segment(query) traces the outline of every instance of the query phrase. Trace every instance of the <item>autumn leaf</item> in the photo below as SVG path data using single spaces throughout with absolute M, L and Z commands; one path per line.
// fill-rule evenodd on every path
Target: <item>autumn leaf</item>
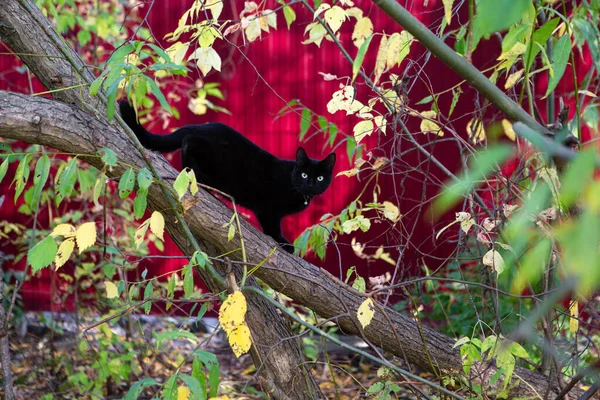
M 118 290 L 117 286 L 112 282 L 110 281 L 105 281 L 106 296 L 108 299 L 117 298 L 119 297 Z
M 468 136 L 472 143 L 475 144 L 482 142 L 486 137 L 486 133 L 481 120 L 471 119 L 467 126 L 467 130 Z
M 388 219 L 393 222 L 397 222 L 400 216 L 400 212 L 398 207 L 394 204 L 388 201 L 384 201 L 383 203 L 384 209 L 384 216 Z
M 77 229 L 76 236 L 77 245 L 79 249 L 79 255 L 85 250 L 95 244 L 97 235 L 95 223 L 93 222 L 89 222 L 83 224 Z
M 505 135 L 511 140 L 514 141 L 516 140 L 516 134 L 510 121 L 506 119 L 503 119 L 501 123 L 503 127 Z
M 374 30 L 372 21 L 367 17 L 362 17 L 357 20 L 352 35 L 352 41 L 356 47 L 360 48 L 365 40 L 373 34 Z
M 432 133 L 441 137 L 444 133 L 441 128 L 437 123 L 431 120 L 437 118 L 437 113 L 432 110 L 427 111 L 423 111 L 420 115 L 422 119 L 420 126 L 420 128 L 423 134 Z
M 387 63 L 387 46 L 388 40 L 386 35 L 384 34 L 381 39 L 380 44 L 377 55 L 376 60 L 374 71 L 375 76 L 374 83 L 377 84 L 382 74 L 385 72 Z
M 212 47 L 204 48 L 197 48 L 192 54 L 189 58 L 190 61 L 195 59 L 198 67 L 205 77 L 212 68 L 218 71 L 221 71 L 221 59 L 217 52 Z
M 150 219 L 150 230 L 159 238 L 163 241 L 164 241 L 164 227 L 165 223 L 163 215 L 159 212 L 158 211 L 154 211 L 151 216 Z
M 74 237 L 75 235 L 76 230 L 74 226 L 69 224 L 58 224 L 54 229 L 50 235 L 54 237 L 58 236 L 62 236 L 66 238 Z
M 374 128 L 372 120 L 365 120 L 359 122 L 354 126 L 353 131 L 354 137 L 357 144 L 365 137 L 372 134 Z
M 579 321 L 578 319 L 579 315 L 579 311 L 578 302 L 574 301 L 569 308 L 570 319 L 569 324 L 569 330 L 571 333 L 575 333 L 578 331 L 579 325 Z
M 499 275 L 504 271 L 505 267 L 505 263 L 503 258 L 500 253 L 495 250 L 490 250 L 484 255 L 482 260 L 483 264 L 489 267 L 493 270 Z
M 248 352 L 251 346 L 251 338 L 250 331 L 248 327 L 245 322 L 242 324 L 237 326 L 229 333 L 228 338 L 229 343 L 236 357 L 240 358 L 239 357 L 244 354 Z
M 367 298 L 360 306 L 357 311 L 357 317 L 363 329 L 367 327 L 371 322 L 374 315 L 374 304 L 372 298 Z
M 224 331 L 228 333 L 236 327 L 244 323 L 247 309 L 246 299 L 240 291 L 236 291 L 229 295 L 220 308 L 219 317 L 219 321 Z
M 150 219 L 147 219 L 147 220 L 139 226 L 134 235 L 134 243 L 138 249 L 141 245 L 143 241 L 147 231 L 149 225 Z
M 71 238 L 63 241 L 59 247 L 56 256 L 54 260 L 55 264 L 55 270 L 57 270 L 61 267 L 67 262 L 71 255 L 75 245 L 75 241 Z
M 505 89 L 509 89 L 515 85 L 519 80 L 522 76 L 524 72 L 524 68 L 511 74 L 507 79 L 504 85 Z

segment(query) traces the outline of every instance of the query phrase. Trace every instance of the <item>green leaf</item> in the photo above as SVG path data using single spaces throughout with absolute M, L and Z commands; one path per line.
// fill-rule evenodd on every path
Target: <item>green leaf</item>
M 31 154 L 26 154 L 20 161 L 14 176 L 13 183 L 16 182 L 15 188 L 15 192 L 14 201 L 15 203 L 23 191 L 26 184 L 28 180 L 30 173 L 29 164 L 31 160 L 32 156 Z
M 355 139 L 351 136 L 350 135 L 347 139 L 347 144 L 346 149 L 348 158 L 350 165 L 352 165 L 352 161 L 355 153 L 357 144 Z
M 10 156 L 6 156 L 5 160 L 4 160 L 0 166 L 0 183 L 1 183 L 7 172 L 9 161 Z
M 158 86 L 155 81 L 151 78 L 145 75 L 144 74 L 144 79 L 150 84 L 151 92 L 157 98 L 161 105 L 163 109 L 169 113 L 170 114 L 172 114 L 171 108 L 163 94 Z
M 545 46 L 547 41 L 551 37 L 552 33 L 557 26 L 559 22 L 559 18 L 553 18 L 544 24 L 544 25 L 534 32 L 531 43 L 529 43 L 527 50 L 523 56 L 523 59 L 526 63 L 526 69 L 529 70 L 533 64 L 537 55 L 541 48 Z
M 522 258 L 518 272 L 515 278 L 512 279 L 512 285 L 511 292 L 520 294 L 527 285 L 535 285 L 540 280 L 545 269 L 546 263 L 550 256 L 552 243 L 548 239 L 544 239 L 538 243 Z
M 124 62 L 126 56 L 133 52 L 135 48 L 134 44 L 130 43 L 127 43 L 115 50 L 107 61 L 107 65 L 112 69 Z
M 195 377 L 184 374 L 179 374 L 179 378 L 184 381 L 186 385 L 190 390 L 192 395 L 190 399 L 197 400 L 206 398 L 205 389 L 201 385 L 200 381 Z
M 137 219 L 142 218 L 146 210 L 147 206 L 147 200 L 148 188 L 141 188 L 137 191 L 134 203 L 134 217 Z
M 74 188 L 77 176 L 77 170 L 76 157 L 73 157 L 67 164 L 64 168 L 59 177 L 58 184 L 58 188 L 55 201 L 57 206 L 61 203 L 63 199 L 69 196 L 72 192 Z
M 152 280 L 150 280 L 146 286 L 144 291 L 144 295 L 143 299 L 145 300 L 152 297 L 153 289 Z M 152 301 L 147 301 L 143 306 L 144 309 L 146 314 L 149 314 L 152 305 Z
M 198 339 L 195 334 L 188 331 L 182 330 L 172 330 L 170 331 L 164 332 L 157 335 L 156 344 L 156 348 L 161 348 L 163 340 L 169 340 L 188 339 L 192 343 L 197 343 Z
M 44 186 L 47 180 L 50 170 L 50 160 L 48 156 L 44 153 L 37 161 L 33 179 L 34 187 L 33 195 L 31 203 L 32 206 L 35 207 L 40 196 Z
M 137 400 L 142 393 L 145 388 L 152 386 L 158 385 L 158 383 L 155 379 L 151 378 L 144 378 L 132 385 L 123 400 Z
M 289 30 L 291 25 L 296 19 L 296 14 L 294 10 L 289 5 L 285 5 L 283 9 L 283 13 L 285 18 L 288 29 Z
M 304 108 L 302 111 L 300 123 L 300 131 L 299 138 L 300 136 L 300 141 L 302 141 L 308 130 L 311 124 L 312 117 L 312 113 L 308 108 Z
M 182 170 L 177 177 L 173 184 L 173 186 L 178 195 L 180 201 L 185 194 L 187 190 L 190 183 L 190 179 L 186 171 L 187 170 Z
M 360 47 L 356 57 L 353 63 L 353 72 L 352 83 L 355 80 L 358 73 L 359 72 L 365 57 L 366 53 L 367 52 L 371 41 L 374 35 L 370 35 L 362 44 Z
M 116 166 L 117 164 L 117 158 L 116 154 L 112 149 L 108 148 L 105 147 L 105 148 L 98 149 L 97 154 L 101 156 L 101 160 L 103 161 L 105 165 L 112 167 Z
M 52 236 L 48 236 L 29 250 L 27 256 L 27 262 L 32 268 L 32 272 L 34 273 L 50 265 L 54 260 L 57 254 L 58 248 Z
M 162 49 L 156 45 L 152 43 L 147 43 L 149 42 L 145 43 L 145 44 L 153 49 L 157 54 L 160 57 L 168 63 L 171 63 L 172 61 L 169 55 Z
M 99 205 L 98 200 L 105 186 L 105 185 L 107 177 L 103 171 L 100 176 L 96 181 L 95 185 L 94 186 L 93 196 L 93 200 L 96 205 Z
M 91 35 L 89 31 L 87 30 L 83 30 L 82 28 L 77 34 L 77 38 L 81 46 L 84 46 L 91 41 Z
M 564 34 L 556 43 L 553 48 L 552 55 L 552 60 L 554 72 L 549 78 L 548 88 L 544 97 L 545 97 L 552 93 L 560 81 L 564 74 L 571 51 L 571 42 L 568 34 Z
M 193 269 L 191 264 L 189 264 L 184 267 L 183 271 L 184 279 L 183 285 L 184 289 L 184 293 L 185 297 L 191 297 L 193 294 L 194 288 Z
M 162 398 L 165 400 L 177 400 L 177 394 L 178 390 L 177 385 L 177 380 L 178 374 L 176 373 L 170 377 L 164 385 L 163 389 Z
M 143 188 L 147 189 L 151 185 L 153 181 L 153 177 L 151 172 L 146 168 L 143 168 L 139 171 L 138 176 L 138 184 L 139 188 Z
M 431 103 L 429 102 L 433 101 L 434 97 L 433 95 L 428 95 L 430 96 L 427 96 L 416 103 L 417 105 L 421 105 Z
M 474 31 L 475 41 L 478 42 L 481 37 L 487 35 L 507 29 L 512 25 L 520 21 L 523 15 L 532 4 L 532 0 L 480 0 L 477 4 L 477 11 L 474 22 Z
M 120 198 L 123 199 L 129 196 L 133 190 L 135 182 L 135 173 L 132 168 L 129 168 L 122 176 L 119 182 L 118 189 Z
M 574 204 L 579 199 L 580 199 L 588 181 L 591 180 L 595 168 L 596 160 L 596 150 L 590 147 L 578 155 L 565 172 L 561 180 L 560 200 L 567 208 Z
M 106 76 L 110 71 L 110 69 L 105 69 L 98 78 L 95 79 L 91 84 L 89 89 L 89 93 L 93 96 L 97 94 L 101 86 L 104 81 Z
M 219 363 L 215 355 L 207 351 L 202 350 L 198 349 L 199 350 L 194 351 L 193 356 L 199 358 L 208 370 L 209 372 L 209 383 L 210 387 L 209 394 L 209 398 L 216 397 L 219 386 L 220 380 L 220 368 Z
M 203 371 L 203 365 L 199 358 L 195 357 L 194 356 L 192 367 L 192 376 L 196 378 L 200 384 L 203 391 L 206 395 L 207 386 L 206 377 Z
M 516 357 L 523 358 L 529 358 L 529 355 L 525 348 L 522 347 L 519 343 L 515 342 L 511 342 L 509 348 L 510 353 Z
M 452 89 L 453 97 L 449 111 L 448 115 L 448 119 L 451 116 L 458 101 L 461 93 L 462 93 L 462 89 L 458 88 L 457 90 Z

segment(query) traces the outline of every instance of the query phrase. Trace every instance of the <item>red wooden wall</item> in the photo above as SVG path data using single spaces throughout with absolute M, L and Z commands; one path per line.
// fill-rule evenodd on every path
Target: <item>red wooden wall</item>
M 342 81 L 324 81 L 319 71 L 343 77 L 351 74 L 351 67 L 333 43 L 324 40 L 319 49 L 315 44 L 303 45 L 305 26 L 313 20 L 311 14 L 296 4 L 297 20 L 288 32 L 282 14 L 277 17 L 278 30 L 262 34 L 262 38 L 246 47 L 238 37 L 237 48 L 222 43 L 217 47 L 221 56 L 231 51 L 232 58 L 223 65 L 222 75 L 212 74 L 206 80 L 220 82 L 226 99 L 223 105 L 232 112 L 231 116 L 219 112 L 197 117 L 188 111 L 184 102 L 178 105 L 182 119 L 172 122 L 166 130 L 159 124 L 148 127 L 155 132 L 164 132 L 185 124 L 218 121 L 228 124 L 246 135 L 254 142 L 280 157 L 293 158 L 299 143 L 300 116 L 291 114 L 275 120 L 276 113 L 290 100 L 298 98 L 308 107 L 320 114 L 327 115 L 342 131 L 350 133 L 356 119 L 341 112 L 329 116 L 325 106 Z M 432 225 L 427 221 L 419 204 L 436 193 L 436 186 L 427 183 L 434 176 L 446 180 L 440 171 L 428 163 L 420 171 L 408 172 L 426 159 L 413 151 L 403 159 L 404 165 L 398 165 L 396 180 L 386 176 L 379 181 L 382 187 L 380 200 L 389 200 L 397 204 L 404 215 L 402 223 L 408 233 L 413 230 L 410 241 L 399 242 L 376 227 L 367 235 L 357 235 L 362 243 L 373 239 L 373 245 L 388 244 L 392 257 L 401 261 L 396 277 L 416 273 L 424 261 L 430 266 L 438 264 L 452 247 L 443 241 L 434 241 Z M 357 194 L 362 188 L 354 178 L 338 177 L 327 192 L 313 202 L 307 210 L 284 220 L 284 234 L 289 238 L 294 238 L 326 213 L 338 214 Z M 432 57 L 425 63 L 423 47 L 414 43 L 410 58 L 419 63 L 411 68 L 397 68 L 394 72 L 401 75 L 405 72 L 417 81 L 409 94 L 412 105 L 429 94 L 426 85 L 438 92 L 456 85 L 460 81 L 455 74 Z M 312 260 L 337 275 L 354 264 L 362 274 L 373 276 L 395 269 L 387 263 L 368 264 L 354 256 L 349 244 L 352 235 L 345 235 L 339 242 L 339 251 L 331 245 L 325 262 Z M 63 310 L 69 302 L 59 297 L 53 284 L 56 277 L 49 269 L 23 287 L 26 308 Z M 179 18 L 190 5 L 190 1 L 176 0 L 155 1 L 147 21 L 158 39 L 175 29 Z M 0 56 L 0 89 L 29 92 L 26 76 L 14 72 L 15 60 L 10 56 Z M 429 0 L 427 7 L 421 2 L 401 1 L 413 14 L 430 27 L 437 27 L 443 17 L 442 0 Z M 370 2 L 359 0 L 355 2 L 374 23 L 376 32 L 394 33 L 402 29 Z M 476 107 L 474 91 L 463 84 L 463 94 L 454 113 L 456 127 L 462 128 L 471 117 L 469 113 Z M 478 68 L 484 69 L 494 65 L 500 47 L 492 42 L 475 53 L 473 61 Z M 432 147 L 434 155 L 453 171 L 459 167 L 455 145 L 441 144 Z M 0 210 L 0 219 L 27 220 L 17 215 L 12 202 L 13 191 L 5 180 L 0 189 L 7 196 Z M 353 58 L 357 51 L 350 40 L 354 23 L 346 23 L 341 30 L 340 40 Z M 324 141 L 320 136 L 303 145 L 312 157 L 324 157 L 329 150 L 321 151 Z M 151 273 L 163 273 L 183 264 L 181 260 L 152 262 Z M 335 172 L 349 169 L 345 146 L 336 149 L 338 159 Z M 374 39 L 370 55 L 365 62 L 366 70 L 371 71 L 379 41 Z M 365 103 L 370 93 L 367 87 L 358 83 L 357 98 Z M 167 239 L 164 254 L 180 254 L 175 245 Z M 591 67 L 588 57 L 579 59 L 581 72 L 585 73 Z M 414 119 L 408 123 L 411 131 L 418 132 L 419 121 Z M 225 3 L 224 18 L 231 18 L 231 4 Z M 377 138 L 373 136 L 366 141 L 369 148 L 377 145 Z M 448 109 L 450 97 L 442 98 L 442 109 Z M 417 133 L 417 139 L 423 143 L 433 140 Z M 243 1 L 236 1 L 237 11 L 243 9 Z M 567 94 L 570 88 L 561 85 L 560 91 Z M 460 12 L 458 18 L 465 22 L 465 12 Z M 277 6 L 270 0 L 266 2 L 272 9 Z M 399 145 L 405 150 L 409 146 L 405 141 Z M 416 74 L 417 68 L 423 65 L 423 72 Z M 171 158 L 178 164 L 178 153 Z M 44 90 L 36 83 L 35 91 Z M 387 155 L 380 150 L 375 156 Z

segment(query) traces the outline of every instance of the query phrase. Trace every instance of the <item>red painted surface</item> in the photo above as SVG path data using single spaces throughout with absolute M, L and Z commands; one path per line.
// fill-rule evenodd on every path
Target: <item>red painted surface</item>
M 320 48 L 314 45 L 302 45 L 304 28 L 312 19 L 311 13 L 295 5 L 298 18 L 288 32 L 282 15 L 277 15 L 278 30 L 262 36 L 257 42 L 244 47 L 241 36 L 236 39 L 236 47 L 220 43 L 217 48 L 223 59 L 230 54 L 221 75 L 211 73 L 206 81 L 219 81 L 227 101 L 218 104 L 230 109 L 232 115 L 213 113 L 203 116 L 194 116 L 186 107 L 185 103 L 178 104 L 181 115 L 180 121 L 172 121 L 165 130 L 159 122 L 147 127 L 156 133 L 166 132 L 185 124 L 219 121 L 232 126 L 275 155 L 292 159 L 300 143 L 298 139 L 300 116 L 291 114 L 275 119 L 278 111 L 289 101 L 297 98 L 317 113 L 325 115 L 343 131 L 351 133 L 357 118 L 345 116 L 342 111 L 330 116 L 325 106 L 342 81 L 324 81 L 319 71 L 343 77 L 351 74 L 351 66 L 341 55 L 334 43 L 324 40 Z M 380 200 L 389 200 L 399 205 L 406 229 L 414 231 L 409 242 L 398 242 L 377 226 L 366 235 L 358 235 L 359 241 L 390 245 L 391 256 L 402 261 L 396 278 L 416 273 L 424 261 L 430 266 L 438 264 L 454 246 L 442 240 L 434 241 L 432 225 L 426 221 L 424 211 L 418 205 L 436 193 L 436 187 L 425 183 L 424 176 L 436 176 L 442 181 L 447 180 L 440 171 L 415 151 L 402 158 L 403 164 L 398 166 L 396 178 L 382 177 Z M 338 214 L 359 192 L 361 187 L 355 179 L 340 177 L 335 179 L 328 191 L 313 202 L 307 210 L 284 220 L 284 234 L 289 238 L 294 238 L 326 213 Z M 416 102 L 428 95 L 428 86 L 438 93 L 461 82 L 457 75 L 432 57 L 427 61 L 422 72 L 417 73 L 424 62 L 424 49 L 417 43 L 412 47 L 410 59 L 419 62 L 408 69 L 409 61 L 393 71 L 398 74 L 406 73 L 416 82 L 410 93 L 411 106 L 425 111 L 431 106 L 414 106 Z M 26 307 L 32 309 L 51 309 L 62 310 L 69 306 L 71 299 L 61 299 L 55 273 L 47 269 L 26 284 L 22 290 Z M 349 244 L 352 235 L 340 237 L 337 248 L 330 244 L 326 262 L 310 259 L 336 275 L 355 264 L 362 275 L 375 276 L 394 269 L 391 265 L 384 263 L 367 264 L 354 256 Z M 179 18 L 189 5 L 187 1 L 166 0 L 155 3 L 148 20 L 154 34 L 158 39 L 175 29 Z M 26 75 L 16 73 L 13 68 L 20 64 L 9 56 L 0 56 L 0 89 L 29 92 Z M 420 2 L 406 1 L 411 12 L 427 26 L 437 27 L 444 15 L 440 0 L 429 0 L 427 8 Z M 463 85 L 463 93 L 453 115 L 455 125 L 462 133 L 475 107 L 475 90 Z M 369 2 L 357 1 L 375 25 L 375 31 L 389 34 L 400 31 L 399 26 Z M 7 196 L 0 210 L 0 219 L 17 220 L 31 227 L 31 220 L 18 215 L 12 203 L 13 190 L 6 179 L 0 188 Z M 435 156 L 454 172 L 459 169 L 456 147 L 445 142 L 430 147 Z M 491 43 L 481 47 L 473 56 L 473 62 L 480 70 L 492 67 L 499 52 L 499 45 Z M 303 144 L 312 157 L 324 157 L 330 150 L 321 151 L 325 139 L 317 137 Z M 346 23 L 341 30 L 340 40 L 353 58 L 357 51 L 350 40 L 354 23 Z M 152 262 L 150 273 L 164 273 L 184 264 L 182 260 L 159 261 Z M 336 149 L 338 159 L 335 172 L 350 169 L 344 145 Z M 589 51 L 583 58 L 576 58 L 578 74 L 582 76 L 590 69 Z M 357 99 L 366 102 L 371 92 L 358 78 Z M 369 55 L 365 61 L 366 71 L 371 71 L 379 40 L 374 40 Z M 167 238 L 164 254 L 179 255 L 179 249 Z M 560 94 L 569 95 L 570 69 L 559 89 Z M 419 132 L 419 120 L 410 118 L 407 127 L 413 132 Z M 444 96 L 440 99 L 442 111 L 448 109 L 452 96 Z M 377 137 L 373 136 L 366 140 L 368 149 L 377 146 Z M 417 140 L 425 144 L 435 139 L 416 133 Z M 412 146 L 404 139 L 397 144 L 402 151 Z M 380 141 L 389 148 L 391 137 L 390 133 Z M 226 6 L 222 18 L 231 18 L 231 10 Z M 178 152 L 169 158 L 178 166 Z M 243 1 L 236 1 L 238 12 L 243 9 Z M 489 118 L 499 118 L 499 114 L 489 112 Z M 39 84 L 34 84 L 34 91 L 43 91 Z M 374 151 L 375 156 L 387 155 L 382 151 Z M 272 8 L 276 8 L 274 0 L 266 3 Z M 0 251 L 10 251 L 9 247 L 0 246 Z M 466 19 L 463 11 L 461 22 Z M 417 167 L 422 171 L 411 171 Z

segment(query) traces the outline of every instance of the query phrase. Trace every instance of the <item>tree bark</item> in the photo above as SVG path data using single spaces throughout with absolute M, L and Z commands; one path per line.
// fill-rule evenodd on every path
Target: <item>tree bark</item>
M 365 295 L 357 292 L 325 271 L 279 249 L 273 239 L 256 230 L 245 221 L 241 222 L 249 264 L 264 263 L 254 274 L 274 289 L 285 294 L 298 303 L 307 306 L 324 318 L 333 318 L 345 333 L 360 334 L 364 339 L 423 369 L 442 375 L 461 372 L 462 364 L 460 353 L 452 348 L 454 340 L 399 314 L 391 309 L 378 306 L 371 324 L 362 331 L 356 317 L 357 309 L 365 299 Z M 87 113 L 79 108 L 88 109 L 91 102 L 86 90 L 73 89 L 61 92 L 61 100 L 75 105 L 62 104 L 41 98 L 0 91 L 0 136 L 46 145 L 62 151 L 80 154 L 82 159 L 97 167 L 102 167 L 99 158 L 84 155 L 94 155 L 99 148 L 110 147 L 116 152 L 119 161 L 141 168 L 145 166 L 143 158 L 134 148 L 134 143 L 121 130 L 110 125 L 104 118 L 101 105 L 97 106 L 97 112 Z M 296 376 L 302 362 L 298 348 L 275 310 L 263 304 L 252 307 L 259 299 L 250 300 L 248 320 L 254 337 L 261 342 L 254 348 L 261 352 L 262 362 L 267 362 L 264 368 L 272 373 L 268 376 L 290 396 L 300 396 L 295 389 L 287 390 L 292 381 L 299 385 L 306 380 L 311 382 L 308 386 L 315 398 L 320 395 L 311 380 Z M 226 228 L 221 227 L 231 219 L 232 211 L 203 189 L 194 198 L 186 197 L 195 204 L 185 212 L 185 220 L 205 252 L 214 256 L 240 247 L 239 238 L 228 242 Z M 36 51 L 27 46 L 37 40 L 40 51 L 47 53 L 55 45 L 47 37 L 44 30 L 36 32 L 39 27 L 35 19 L 28 21 L 14 15 L 24 12 L 20 4 L 32 4 L 27 0 L 5 0 L 0 10 L 0 34 L 16 53 L 31 53 Z M 511 393 L 510 397 L 527 397 L 542 393 L 550 386 L 551 399 L 555 398 L 559 388 L 545 376 L 517 367 L 514 373 L 521 378 Z M 168 213 L 170 205 L 157 185 L 151 185 L 148 195 L 149 209 L 160 210 L 166 215 L 166 229 L 185 254 L 191 254 L 191 246 L 181 228 Z M 65 80 L 75 75 L 73 82 L 81 81 L 82 77 L 68 71 L 53 72 L 54 64 L 50 64 L 45 57 L 34 57 L 26 61 L 33 73 L 43 76 L 61 76 Z M 170 184 L 178 174 L 161 155 L 149 152 L 148 157 L 161 177 Z M 487 387 L 496 369 L 493 365 L 482 363 L 471 368 L 478 373 L 472 377 L 472 382 Z M 115 168 L 110 173 L 112 178 L 117 178 L 124 172 L 124 168 Z M 30 40 L 20 40 L 13 36 L 31 34 Z M 209 286 L 214 285 L 209 276 L 203 276 Z M 77 58 L 69 47 L 68 59 Z M 70 63 L 60 67 L 76 71 Z M 45 83 L 51 89 L 56 88 L 51 80 Z M 230 256 L 239 260 L 238 251 Z M 277 361 L 284 363 L 284 367 L 278 368 Z M 291 347 L 292 356 L 284 354 Z

